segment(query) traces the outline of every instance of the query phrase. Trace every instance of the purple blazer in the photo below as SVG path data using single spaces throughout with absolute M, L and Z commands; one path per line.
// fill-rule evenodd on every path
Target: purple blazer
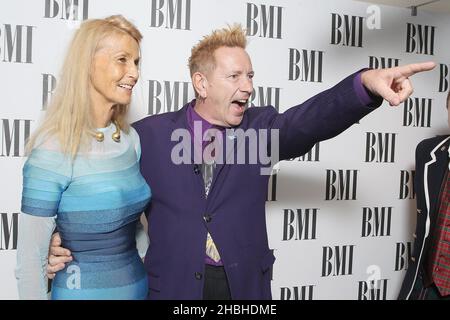
M 189 103 L 178 111 L 144 118 L 133 125 L 139 134 L 142 148 L 141 171 L 152 190 L 152 201 L 146 212 L 148 218 L 150 245 L 146 254 L 145 263 L 149 281 L 149 299 L 202 299 L 206 238 L 209 230 L 220 253 L 228 278 L 232 299 L 271 299 L 271 273 L 275 258 L 268 245 L 265 216 L 265 202 L 267 198 L 269 176 L 260 174 L 261 164 L 232 164 L 218 165 L 215 171 L 212 185 L 207 199 L 205 199 L 203 182 L 197 166 L 190 164 L 174 165 L 171 160 L 172 149 L 178 142 L 171 141 L 171 133 L 178 128 L 188 128 L 186 113 Z M 280 115 L 273 106 L 248 108 L 239 127 L 244 129 L 280 129 L 280 160 L 297 157 L 306 153 L 318 142 L 336 136 L 380 105 L 383 100 L 379 97 L 372 97 L 365 102 L 357 91 L 354 80 L 360 81 L 359 73 L 354 73 L 332 88 L 313 97 L 304 103 L 293 107 Z M 247 147 L 245 142 L 239 148 Z

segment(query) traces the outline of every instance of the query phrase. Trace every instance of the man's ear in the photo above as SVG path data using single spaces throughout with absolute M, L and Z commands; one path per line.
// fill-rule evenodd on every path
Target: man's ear
M 199 98 L 203 99 L 207 98 L 207 85 L 208 81 L 205 75 L 199 72 L 195 72 L 192 77 L 192 81 L 194 88 L 197 93 Z

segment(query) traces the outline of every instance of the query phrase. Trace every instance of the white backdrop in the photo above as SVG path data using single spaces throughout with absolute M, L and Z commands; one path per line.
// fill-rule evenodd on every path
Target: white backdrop
M 333 85 L 347 75 L 376 62 L 375 68 L 389 63 L 400 64 L 432 60 L 439 65 L 434 71 L 416 76 L 412 80 L 415 90 L 411 100 L 395 109 L 386 104 L 334 139 L 320 143 L 309 158 L 280 162 L 268 187 L 267 217 L 270 246 L 275 250 L 276 260 L 273 273 L 272 290 L 274 299 L 396 299 L 411 253 L 416 213 L 411 181 L 414 169 L 414 150 L 419 140 L 448 132 L 445 99 L 449 81 L 450 47 L 447 37 L 450 31 L 449 15 L 421 12 L 413 18 L 408 10 L 345 0 L 226 0 L 135 0 L 127 2 L 116 0 L 0 0 L 0 89 L 2 100 L 0 110 L 1 151 L 0 158 L 1 193 L 0 212 L 0 299 L 16 299 L 17 293 L 14 275 L 17 235 L 17 218 L 20 208 L 24 140 L 36 127 L 43 114 L 44 101 L 50 99 L 69 39 L 82 19 L 122 14 L 136 24 L 143 34 L 141 79 L 135 89 L 132 107 L 132 121 L 156 113 L 176 110 L 193 97 L 187 65 L 191 47 L 204 35 L 217 28 L 237 22 L 248 28 L 250 53 L 255 71 L 255 105 L 274 104 L 282 111 Z

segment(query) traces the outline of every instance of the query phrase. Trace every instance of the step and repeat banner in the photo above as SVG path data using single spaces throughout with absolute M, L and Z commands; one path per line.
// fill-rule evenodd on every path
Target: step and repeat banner
M 20 206 L 25 141 L 37 126 L 58 82 L 59 70 L 72 34 L 83 20 L 121 14 L 133 21 L 143 34 L 141 76 L 134 92 L 131 115 L 133 121 L 148 116 L 177 110 L 194 96 L 187 65 L 192 46 L 205 35 L 228 24 L 241 23 L 247 30 L 249 41 L 248 50 L 255 69 L 253 106 L 273 105 L 281 112 L 332 86 L 351 73 L 365 67 L 378 68 L 431 60 L 437 62 L 437 68 L 431 72 L 413 77 L 414 93 L 405 103 L 393 108 L 386 103 L 336 138 L 318 143 L 306 156 L 281 162 L 275 167 L 269 183 L 266 215 L 270 246 L 277 257 L 273 272 L 272 291 L 274 299 L 292 300 L 315 299 L 395 299 L 412 255 L 413 232 L 417 216 L 413 181 L 415 146 L 423 139 L 448 132 L 445 98 L 449 87 L 450 49 L 450 17 L 446 14 L 421 12 L 412 17 L 409 10 L 348 0 L 226 0 L 59 0 L 0 0 L 0 131 L 1 139 L 0 168 L 0 299 L 17 299 L 17 292 L 14 274 Z

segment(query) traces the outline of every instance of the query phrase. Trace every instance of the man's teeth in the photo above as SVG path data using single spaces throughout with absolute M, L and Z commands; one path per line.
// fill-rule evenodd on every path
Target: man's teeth
M 248 100 L 244 99 L 240 100 L 235 100 L 235 102 L 242 106 L 242 105 L 246 105 Z
M 133 86 L 131 85 L 123 84 L 119 84 L 120 87 L 130 90 L 132 90 Z

